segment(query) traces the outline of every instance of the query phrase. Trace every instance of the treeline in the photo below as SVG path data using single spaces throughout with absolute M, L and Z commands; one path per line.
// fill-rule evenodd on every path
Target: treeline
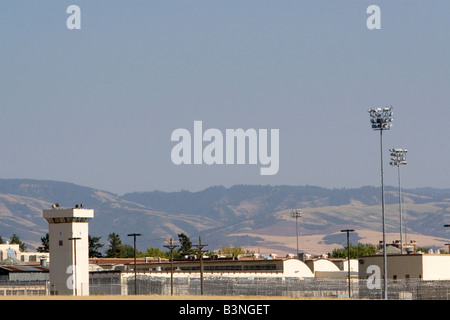
M 379 245 L 367 244 L 358 243 L 357 245 L 350 244 L 348 251 L 348 246 L 343 246 L 343 248 L 335 248 L 331 253 L 327 253 L 330 258 L 341 258 L 345 259 L 348 257 L 348 253 L 350 250 L 350 259 L 356 259 L 363 256 L 368 256 L 375 255 L 376 252 L 381 249 Z M 425 253 L 427 253 L 430 248 L 422 247 L 417 247 L 416 250 Z M 444 250 L 439 250 L 441 254 L 448 253 Z
M 143 251 L 136 250 L 136 257 L 150 257 L 171 258 L 171 253 L 173 258 L 180 258 L 186 256 L 202 254 L 208 256 L 215 254 L 232 257 L 236 257 L 242 255 L 248 255 L 254 253 L 237 246 L 224 246 L 220 249 L 216 251 L 201 251 L 193 245 L 189 237 L 186 234 L 182 233 L 178 235 L 178 240 L 174 245 L 172 252 L 168 249 L 163 251 L 159 248 L 150 247 Z M 134 247 L 130 245 L 122 243 L 119 235 L 115 233 L 108 234 L 109 245 L 104 254 L 100 251 L 104 246 L 100 241 L 101 237 L 94 237 L 89 235 L 89 258 L 134 258 Z M 381 248 L 377 245 L 359 243 L 355 245 L 350 244 L 350 259 L 355 259 L 359 257 L 373 255 Z M 340 258 L 347 259 L 349 250 L 345 245 L 341 248 L 335 248 L 332 252 L 327 254 L 331 258 Z M 19 244 L 19 248 L 21 252 L 26 251 L 27 247 L 15 233 L 10 238 L 9 243 L 14 244 Z M 49 252 L 49 236 L 48 233 L 41 239 L 42 246 L 37 248 L 37 252 Z M 418 247 L 417 250 L 426 253 L 430 249 L 425 247 Z M 5 243 L 0 235 L 0 244 Z M 440 253 L 447 253 L 443 250 L 440 250 Z M 166 247 L 169 248 L 168 244 Z
M 350 259 L 354 259 L 358 258 L 362 256 L 369 256 L 374 255 L 379 248 L 378 246 L 371 244 L 363 244 L 359 243 L 356 245 L 351 245 L 351 243 L 348 249 L 348 246 L 344 246 L 343 248 L 336 248 L 330 253 L 327 255 L 331 258 L 341 258 L 346 259 L 348 256 L 349 249 L 350 247 Z
M 136 257 L 153 257 L 168 258 L 180 258 L 193 255 L 198 256 L 201 254 L 207 256 L 217 254 L 227 256 L 236 256 L 240 255 L 251 254 L 252 252 L 242 249 L 242 247 L 230 246 L 224 246 L 216 252 L 212 251 L 204 251 L 196 246 L 193 245 L 191 239 L 186 234 L 182 233 L 178 235 L 178 241 L 172 243 L 173 247 L 171 252 L 169 242 L 166 245 L 167 250 L 162 250 L 159 248 L 150 247 L 143 251 L 136 250 Z M 108 236 L 109 242 L 109 246 L 105 253 L 105 257 L 112 258 L 129 258 L 134 257 L 134 247 L 127 244 L 122 244 L 119 235 L 113 233 Z
M 108 234 L 108 246 L 104 254 L 100 251 L 105 245 L 100 243 L 101 237 L 94 237 L 89 235 L 89 258 L 134 258 L 134 247 L 128 244 L 123 244 L 119 235 L 115 233 Z M 196 255 L 198 256 L 200 253 L 199 249 L 195 247 L 189 237 L 186 234 L 182 233 L 178 235 L 178 240 L 173 244 L 172 257 L 175 258 L 180 258 L 185 256 Z M 216 252 L 212 251 L 202 251 L 201 254 L 208 256 L 214 254 L 218 254 L 226 256 L 235 256 L 247 254 L 251 254 L 252 252 L 237 246 L 224 246 Z M 159 248 L 149 247 L 144 251 L 136 250 L 136 257 L 150 257 L 171 258 L 171 252 L 167 244 L 167 250 L 162 250 Z M 49 236 L 47 232 L 46 236 L 41 238 L 42 245 L 36 250 L 39 252 L 49 252 Z

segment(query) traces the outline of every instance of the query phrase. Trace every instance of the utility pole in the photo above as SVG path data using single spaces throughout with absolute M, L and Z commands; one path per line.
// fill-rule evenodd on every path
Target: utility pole
M 173 244 L 173 240 L 174 239 L 170 238 L 169 243 L 169 245 L 164 245 L 164 247 L 169 248 L 170 252 L 171 268 L 171 295 L 173 295 L 173 250 L 178 246 Z
M 137 278 L 136 261 L 136 237 L 138 236 L 142 236 L 142 234 L 132 233 L 134 234 L 129 234 L 126 236 L 133 236 L 134 238 L 134 271 L 135 275 L 134 288 L 134 294 L 137 295 Z
M 341 232 L 346 232 L 347 234 L 347 240 L 348 260 L 348 293 L 350 299 L 351 297 L 351 281 L 350 264 L 350 247 L 349 234 L 350 232 L 354 232 L 356 230 L 350 229 L 344 229 L 346 230 L 341 230 Z
M 206 245 L 202 245 L 201 241 L 201 237 L 199 235 L 199 244 L 193 246 L 197 247 L 199 256 L 200 256 L 200 276 L 201 290 L 201 294 L 202 296 L 204 292 L 203 291 L 203 255 L 204 251 L 202 250 Z

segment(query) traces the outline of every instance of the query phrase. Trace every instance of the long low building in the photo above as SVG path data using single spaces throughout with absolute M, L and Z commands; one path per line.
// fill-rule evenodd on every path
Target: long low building
M 426 281 L 443 280 L 450 280 L 450 254 L 404 254 L 402 255 L 387 255 L 387 269 L 388 279 L 396 280 L 405 279 L 418 279 Z M 379 270 L 383 270 L 383 255 L 376 255 L 374 256 L 367 256 L 359 259 L 359 279 L 367 279 L 372 275 L 374 269 L 368 267 L 377 266 Z
M 313 278 L 314 275 L 310 268 L 303 262 L 297 259 L 272 259 L 268 260 L 264 259 L 206 259 L 202 262 L 204 275 L 211 275 L 253 277 L 285 277 L 308 278 Z M 151 274 L 161 276 L 170 276 L 172 268 L 176 277 L 181 277 L 189 275 L 199 274 L 200 270 L 200 263 L 199 259 L 191 260 L 184 260 L 175 260 L 172 264 L 169 260 L 162 261 L 144 262 L 136 263 L 136 272 L 141 275 L 146 274 Z M 128 261 L 122 266 L 118 265 L 114 268 L 126 273 L 134 273 L 134 263 Z M 102 268 L 96 268 L 97 272 Z M 90 270 L 95 270 L 92 266 Z
M 231 288 L 237 292 L 251 294 L 253 289 L 261 293 L 264 287 L 253 286 L 261 281 L 265 284 L 272 283 L 279 286 L 276 292 L 281 295 L 301 294 L 320 294 L 314 291 L 313 285 L 315 279 L 347 279 L 348 272 L 341 269 L 333 262 L 323 259 L 312 259 L 306 263 L 301 260 L 289 257 L 285 258 L 275 258 L 271 257 L 261 258 L 250 257 L 228 258 L 206 258 L 202 260 L 202 270 L 200 260 L 192 257 L 191 259 L 181 259 L 172 261 L 160 259 L 136 259 L 136 269 L 133 259 L 90 259 L 90 288 L 93 294 L 130 294 L 130 290 L 147 293 L 168 294 L 168 282 L 164 282 L 173 276 L 179 294 L 192 294 L 196 283 L 201 277 L 210 283 L 216 281 L 225 281 L 227 290 Z M 346 283 L 330 281 L 332 288 L 323 289 L 321 294 L 341 295 L 346 294 L 347 287 Z M 244 289 L 237 289 L 242 281 L 252 284 Z M 227 291 L 220 291 L 219 287 L 214 287 L 214 292 L 222 294 L 231 294 Z M 292 292 L 292 284 L 298 284 L 299 279 L 303 284 Z M 276 294 L 267 287 L 266 295 Z M 357 273 L 351 272 L 352 279 L 357 278 Z M 135 277 L 138 281 L 137 288 L 133 288 L 132 283 L 136 286 Z M 190 283 L 194 284 L 191 288 Z M 328 290 L 328 293 L 322 293 Z M 335 262 L 343 262 L 339 260 Z
M 2 265 L 0 263 L 0 296 L 7 295 L 41 295 L 48 294 L 49 269 L 46 267 L 38 265 L 20 265 L 16 264 Z M 6 259 L 1 262 L 10 262 Z M 19 260 L 14 262 L 20 262 Z
M 269 258 L 242 257 L 238 258 L 206 258 L 202 260 L 203 267 L 202 269 L 204 276 L 239 277 L 270 278 L 297 278 L 301 279 L 306 278 L 342 278 L 346 279 L 348 276 L 346 260 L 309 259 L 304 262 L 298 259 L 292 258 Z M 136 273 L 142 275 L 167 276 L 171 276 L 172 270 L 174 277 L 189 277 L 198 276 L 200 272 L 200 263 L 199 259 L 175 259 L 172 264 L 168 259 L 150 258 L 141 258 L 136 260 Z M 110 271 L 114 270 L 121 271 L 124 276 L 134 275 L 134 259 L 100 259 L 90 259 L 90 271 Z M 357 278 L 357 260 L 351 260 L 351 278 Z

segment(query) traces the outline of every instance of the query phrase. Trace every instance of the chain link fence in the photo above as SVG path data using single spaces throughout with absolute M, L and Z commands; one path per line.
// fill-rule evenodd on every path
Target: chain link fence
M 348 281 L 339 279 L 306 279 L 284 278 L 250 278 L 206 277 L 203 281 L 203 294 L 210 296 L 253 296 L 311 298 L 349 298 Z M 133 277 L 125 278 L 115 277 L 95 279 L 90 284 L 90 295 L 131 295 L 135 294 L 144 295 L 171 295 L 171 289 L 175 295 L 201 295 L 201 282 L 199 277 L 174 277 L 172 290 L 171 288 L 171 279 L 166 277 L 138 276 L 136 283 Z M 418 279 L 408 279 L 404 280 L 388 280 L 388 299 L 403 300 L 450 300 L 450 281 L 425 281 Z M 0 281 L 0 295 L 49 295 L 48 281 Z M 382 288 L 371 289 L 366 280 L 352 280 L 350 290 L 352 299 L 382 299 Z
M 302 297 L 317 298 L 349 298 L 348 280 L 333 279 L 327 280 L 323 279 L 265 278 L 211 278 L 203 279 L 203 295 L 218 296 L 281 296 L 298 298 Z M 450 281 L 425 281 L 417 279 L 408 279 L 404 280 L 388 280 L 388 299 L 403 300 L 450 300 Z M 134 294 L 135 290 L 137 294 L 150 295 L 150 294 L 165 295 L 171 295 L 171 283 L 170 278 L 160 277 L 138 277 L 135 285 L 134 278 L 129 278 L 126 285 L 122 285 L 121 293 Z M 173 278 L 173 295 L 201 295 L 201 282 L 199 278 Z M 352 299 L 382 299 L 382 288 L 370 289 L 366 280 L 352 280 L 350 290 Z
M 48 295 L 48 281 L 0 281 L 0 296 L 8 295 Z

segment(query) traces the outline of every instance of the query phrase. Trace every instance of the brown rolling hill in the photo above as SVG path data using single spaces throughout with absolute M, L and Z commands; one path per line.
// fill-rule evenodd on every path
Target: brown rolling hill
M 42 217 L 42 210 L 50 208 L 52 203 L 59 203 L 64 207 L 72 207 L 80 203 L 95 210 L 95 217 L 90 223 L 90 235 L 100 236 L 106 250 L 108 234 L 117 232 L 124 243 L 132 243 L 127 234 L 136 232 L 143 234 L 138 240 L 138 249 L 144 251 L 147 247 L 163 248 L 166 239 L 172 237 L 176 240 L 179 233 L 186 233 L 195 245 L 198 236 L 202 236 L 202 242 L 209 245 L 205 249 L 214 250 L 226 245 L 236 245 L 261 253 L 275 252 L 279 254 L 296 253 L 296 221 L 289 214 L 294 208 L 302 211 L 298 221 L 299 251 L 315 254 L 327 253 L 346 244 L 346 236 L 339 230 L 349 228 L 357 230 L 351 236 L 352 243 L 377 243 L 382 239 L 380 188 L 366 187 L 351 189 L 329 189 L 312 186 L 267 186 L 239 185 L 228 188 L 217 186 L 197 192 L 162 192 L 158 191 L 133 193 L 121 195 L 64 182 L 22 179 L 0 179 L 0 235 L 5 240 L 16 234 L 32 250 L 40 245 L 40 240 L 47 232 L 47 223 Z M 404 230 L 407 241 L 416 240 L 420 246 L 445 249 L 450 237 L 450 230 L 442 226 L 449 223 L 450 189 L 419 188 L 404 191 Z M 386 187 L 386 221 L 387 243 L 399 238 L 398 194 L 396 188 Z

